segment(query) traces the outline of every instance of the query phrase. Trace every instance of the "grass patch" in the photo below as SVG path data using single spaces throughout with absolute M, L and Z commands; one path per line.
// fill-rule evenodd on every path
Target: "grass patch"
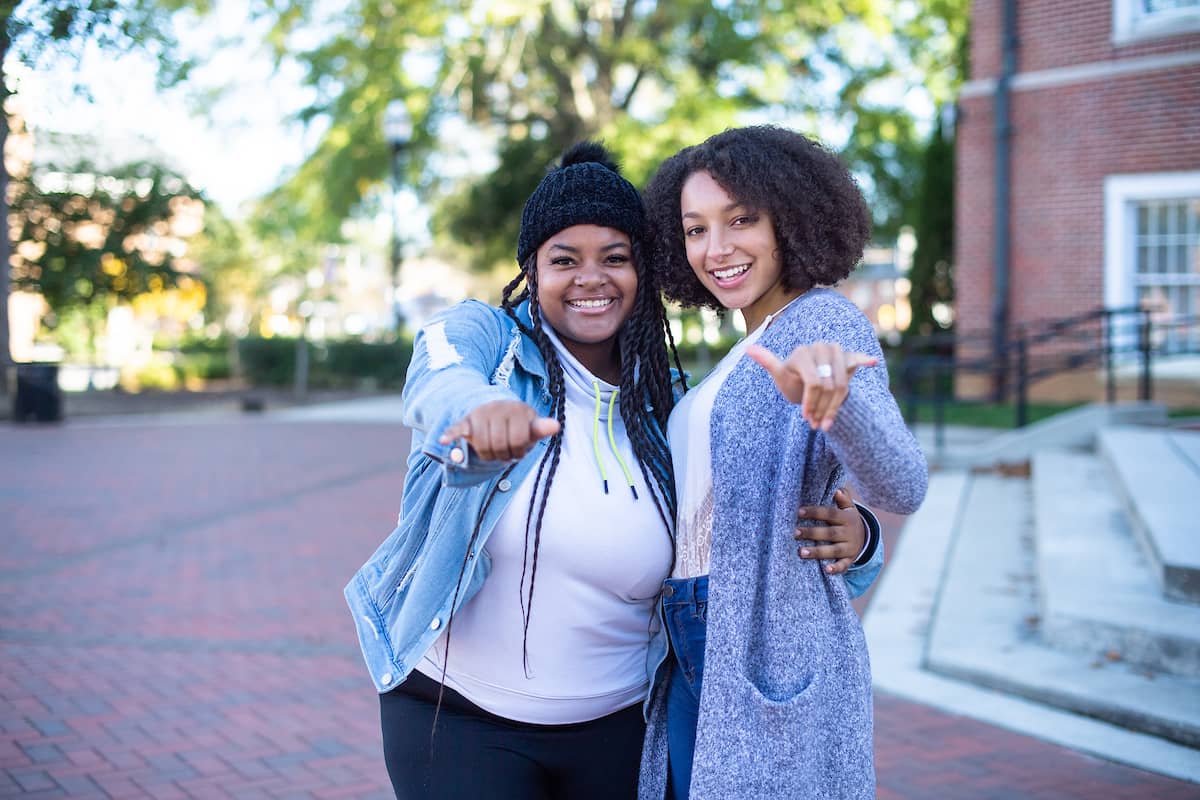
M 956 403 L 947 403 L 942 411 L 945 424 L 1006 429 L 1015 428 L 1016 413 L 1015 405 L 1011 403 L 992 404 Z M 1029 403 L 1027 407 L 1027 422 L 1034 423 L 1083 404 L 1077 403 L 1065 404 L 1043 403 Z M 922 423 L 932 423 L 935 419 L 935 406 L 931 403 L 923 402 L 917 404 L 917 422 Z M 902 409 L 907 413 L 907 406 L 902 405 Z

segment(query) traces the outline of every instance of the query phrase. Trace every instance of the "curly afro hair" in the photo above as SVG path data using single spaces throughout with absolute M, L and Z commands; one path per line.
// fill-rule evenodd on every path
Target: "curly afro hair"
M 848 276 L 857 264 L 870 235 L 870 215 L 861 192 L 843 163 L 818 143 L 788 129 L 775 126 L 755 126 L 726 130 L 695 146 L 688 147 L 663 162 L 643 193 L 648 213 L 649 254 L 656 283 L 668 299 L 689 306 L 705 306 L 721 311 L 722 305 L 696 278 L 686 256 L 680 205 L 682 186 L 693 173 L 708 172 L 723 189 L 745 206 L 768 215 L 774 225 L 785 287 L 803 292 L 817 285 L 832 285 Z

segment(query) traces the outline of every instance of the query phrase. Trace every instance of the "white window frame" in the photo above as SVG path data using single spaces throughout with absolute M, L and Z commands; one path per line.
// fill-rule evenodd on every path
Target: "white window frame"
M 1200 196 L 1200 171 L 1187 172 L 1113 175 L 1105 177 L 1105 247 L 1104 252 L 1105 270 L 1104 301 L 1107 308 L 1123 308 L 1137 304 L 1134 276 L 1136 260 L 1136 202 L 1177 199 Z
M 1108 309 L 1128 308 L 1137 305 L 1137 293 L 1135 279 L 1137 254 L 1136 250 L 1137 204 L 1145 201 L 1170 200 L 1200 196 L 1200 171 L 1111 175 L 1106 177 L 1104 187 L 1105 194 L 1104 303 Z
M 1117 45 L 1134 43 L 1140 40 L 1185 34 L 1200 30 L 1200 7 L 1177 9 L 1146 17 L 1139 13 L 1140 0 L 1113 0 L 1112 41 Z

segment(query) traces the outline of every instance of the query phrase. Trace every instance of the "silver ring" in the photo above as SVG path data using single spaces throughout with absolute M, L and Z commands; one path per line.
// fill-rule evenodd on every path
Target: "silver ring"
M 832 364 L 824 363 L 816 365 L 816 373 L 819 378 L 831 378 L 833 374 Z

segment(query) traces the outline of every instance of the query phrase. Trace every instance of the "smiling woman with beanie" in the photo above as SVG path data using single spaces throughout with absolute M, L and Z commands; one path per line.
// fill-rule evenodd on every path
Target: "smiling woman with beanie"
M 414 431 L 398 526 L 345 588 L 367 665 L 380 694 L 385 760 L 399 798 L 618 798 L 634 796 L 644 727 L 642 706 L 650 682 L 647 670 L 660 662 L 667 646 L 655 612 L 659 591 L 672 566 L 675 490 L 665 428 L 674 400 L 663 306 L 641 263 L 644 216 L 641 198 L 600 145 L 585 143 L 569 150 L 525 203 L 517 252 L 520 274 L 505 288 L 500 308 L 469 300 L 435 317 L 417 336 L 404 394 L 404 420 Z M 859 556 L 865 538 L 857 511 L 829 508 L 830 557 Z M 864 589 L 878 571 L 877 558 L 854 579 Z

